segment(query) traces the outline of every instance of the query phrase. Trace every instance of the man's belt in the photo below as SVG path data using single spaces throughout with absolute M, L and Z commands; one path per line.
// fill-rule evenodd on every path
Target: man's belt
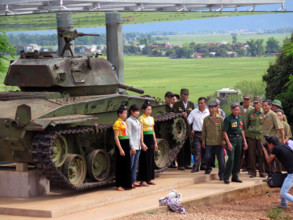
M 194 129 L 194 133 L 202 133 L 202 131 L 195 131 Z
M 229 134 L 228 135 L 229 138 L 241 137 L 241 134 L 235 134 L 237 135 Z

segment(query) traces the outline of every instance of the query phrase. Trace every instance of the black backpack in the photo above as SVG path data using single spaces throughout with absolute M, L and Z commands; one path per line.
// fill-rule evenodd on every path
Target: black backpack
M 284 181 L 287 176 L 287 173 L 283 173 L 277 172 L 276 173 L 272 173 L 272 176 L 267 183 L 271 188 L 278 187 L 282 187 L 282 185 Z

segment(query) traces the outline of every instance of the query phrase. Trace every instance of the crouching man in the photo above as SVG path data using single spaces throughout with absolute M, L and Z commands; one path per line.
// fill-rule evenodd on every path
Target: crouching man
M 269 164 L 274 160 L 275 156 L 285 168 L 288 172 L 287 176 L 284 181 L 280 191 L 281 199 L 281 208 L 286 208 L 287 206 L 287 200 L 293 203 L 293 196 L 290 194 L 288 192 L 293 185 L 293 151 L 285 144 L 280 144 L 280 143 L 277 137 L 273 136 L 269 136 L 269 137 L 265 135 L 267 143 L 268 143 L 268 148 L 271 153 L 270 157 L 265 147 L 263 145 L 262 147 L 267 163 Z

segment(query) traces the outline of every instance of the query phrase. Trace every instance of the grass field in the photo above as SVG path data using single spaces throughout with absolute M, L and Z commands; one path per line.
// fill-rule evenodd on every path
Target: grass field
M 137 87 L 143 88 L 146 94 L 157 97 L 163 98 L 166 91 L 170 90 L 175 93 L 179 93 L 181 88 L 188 88 L 190 91 L 190 99 L 194 101 L 201 96 L 206 96 L 214 93 L 214 91 L 223 88 L 232 87 L 238 82 L 244 80 L 256 80 L 261 79 L 262 76 L 266 71 L 270 63 L 274 62 L 275 57 L 243 58 L 215 58 L 193 59 L 171 59 L 164 57 L 124 56 L 124 63 L 125 83 Z M 5 87 L 2 83 L 6 74 L 2 73 L 1 72 L 0 77 L 1 82 L 0 86 L 0 90 L 9 90 L 9 87 Z
M 175 93 L 179 93 L 180 89 L 184 87 L 190 89 L 190 99 L 194 101 L 201 96 L 206 96 L 214 93 L 214 91 L 223 88 L 232 87 L 238 82 L 244 80 L 256 80 L 261 79 L 262 76 L 266 71 L 270 63 L 274 62 L 275 57 L 243 58 L 215 58 L 193 59 L 177 59 L 146 57 L 124 57 L 124 61 L 125 83 L 145 89 L 145 94 L 149 94 L 152 96 L 163 98 L 166 91 L 170 90 Z
M 156 40 L 156 42 L 161 43 L 169 42 L 170 43 L 175 44 L 179 44 L 183 45 L 185 43 L 195 42 L 196 43 L 206 43 L 211 42 L 220 43 L 224 41 L 230 43 L 232 43 L 232 36 L 229 34 L 222 34 L 218 33 L 213 35 L 211 34 L 197 34 L 191 35 L 193 34 L 187 35 L 157 35 L 153 37 L 161 37 L 164 39 L 162 40 Z M 292 35 L 289 33 L 268 33 L 266 34 L 238 34 L 237 37 L 238 42 L 242 43 L 247 41 L 251 39 L 264 39 L 264 45 L 269 38 L 272 37 L 279 41 L 279 44 L 282 45 L 284 40 L 286 37 L 290 37 Z
M 279 12 L 179 12 L 175 13 L 165 12 L 121 12 L 122 16 L 123 24 L 136 24 L 147 23 L 164 22 L 173 21 L 188 20 L 201 19 L 221 17 L 227 17 L 245 15 L 268 14 L 277 13 Z M 56 13 L 48 13 L 46 14 L 20 15 L 14 16 L 1 16 L 0 21 L 0 31 L 14 31 L 27 30 L 25 31 L 34 30 L 56 30 Z M 73 24 L 75 28 L 100 27 L 105 26 L 105 12 L 79 12 L 73 13 Z

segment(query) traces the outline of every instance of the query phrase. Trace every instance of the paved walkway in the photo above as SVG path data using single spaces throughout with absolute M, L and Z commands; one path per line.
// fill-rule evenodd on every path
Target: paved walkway
M 171 189 L 175 189 L 181 193 L 183 197 L 182 206 L 187 207 L 202 204 L 211 204 L 217 202 L 221 202 L 230 201 L 236 198 L 265 193 L 270 190 L 266 184 L 261 181 L 264 179 L 257 177 L 252 179 L 245 173 L 241 173 L 240 176 L 244 183 L 230 183 L 228 186 L 218 179 L 217 170 L 215 170 L 209 175 L 205 175 L 203 171 L 195 174 L 190 173 L 190 170 L 182 171 L 175 169 L 170 169 L 163 173 L 155 181 L 157 185 L 146 187 L 139 187 L 132 190 L 119 192 L 115 190 L 114 186 L 110 186 L 82 193 L 74 193 L 66 191 L 54 191 L 45 196 L 25 199 L 21 198 L 8 198 L 0 197 L 0 220 L 5 219 L 5 220 L 48 219 L 63 220 L 68 219 L 73 220 L 88 219 L 86 220 L 99 219 L 110 219 L 119 218 L 146 211 L 160 209 L 166 209 L 166 207 L 159 207 L 158 202 L 159 198 L 164 197 Z

